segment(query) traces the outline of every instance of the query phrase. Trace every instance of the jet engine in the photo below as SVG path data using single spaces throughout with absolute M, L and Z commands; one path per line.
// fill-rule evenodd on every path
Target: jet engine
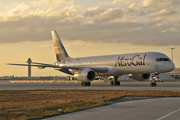
M 96 76 L 95 72 L 93 70 L 89 69 L 84 69 L 86 70 L 82 70 L 78 73 L 74 74 L 74 77 L 79 80 L 85 82 L 90 82 L 94 80 Z
M 150 74 L 129 74 L 129 78 L 139 81 L 144 81 L 149 79 L 150 78 Z

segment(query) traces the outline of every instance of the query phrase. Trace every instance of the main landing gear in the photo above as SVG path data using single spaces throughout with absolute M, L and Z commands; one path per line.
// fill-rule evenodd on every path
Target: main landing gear
M 152 87 L 156 87 L 156 82 L 151 82 L 150 85 Z
M 111 86 L 115 85 L 113 86 L 119 86 L 120 85 L 120 81 L 118 81 L 118 77 L 116 76 L 114 76 L 114 81 L 113 79 L 110 83 Z
M 81 82 L 81 86 L 90 86 L 92 84 L 89 82 Z

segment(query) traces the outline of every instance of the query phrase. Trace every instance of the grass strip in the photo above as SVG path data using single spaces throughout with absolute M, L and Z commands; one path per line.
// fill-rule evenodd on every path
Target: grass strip
M 118 99 L 122 97 L 128 96 L 137 97 L 179 97 L 180 95 L 180 91 L 168 91 L 136 90 L 18 90 L 16 91 L 0 91 L 0 120 L 36 120 L 49 117 L 68 113 L 86 109 L 104 105 L 108 105 L 110 100 Z

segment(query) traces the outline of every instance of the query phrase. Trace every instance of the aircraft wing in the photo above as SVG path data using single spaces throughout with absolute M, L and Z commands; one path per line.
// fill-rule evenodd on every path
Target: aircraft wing
M 65 66 L 61 65 L 63 66 L 59 65 L 49 64 L 41 63 L 27 64 L 19 64 L 9 63 L 6 65 L 10 65 L 25 66 L 33 66 L 37 67 L 41 69 L 44 69 L 45 67 L 56 68 L 60 68 L 75 69 L 77 70 L 82 69 L 87 69 L 88 68 L 94 70 L 94 71 L 99 73 L 100 72 L 101 73 L 108 72 L 108 68 L 94 67 L 88 67 L 74 66 Z
M 76 70 L 83 69 L 89 69 L 94 70 L 94 71 L 99 73 L 100 72 L 101 73 L 108 72 L 108 68 L 94 67 L 88 67 L 74 66 L 61 66 L 61 68 L 74 69 L 78 69 Z
M 60 68 L 60 66 L 49 64 L 43 64 L 37 65 L 29 64 L 31 65 L 27 64 L 19 64 L 9 63 L 6 65 L 11 65 L 24 66 L 32 66 L 41 67 L 45 67 L 43 68 L 47 67 Z

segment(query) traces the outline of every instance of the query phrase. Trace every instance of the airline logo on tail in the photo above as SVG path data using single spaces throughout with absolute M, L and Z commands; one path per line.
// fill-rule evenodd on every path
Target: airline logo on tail
M 125 58 L 125 56 L 121 57 L 117 57 L 119 58 L 116 60 L 115 66 L 139 66 L 137 65 L 142 66 L 140 65 L 145 65 L 145 59 L 147 55 L 146 53 L 144 56 L 136 55 L 131 58 Z
M 61 40 L 56 31 L 51 31 L 52 33 L 52 37 L 54 42 L 54 46 L 56 55 L 57 61 L 62 61 L 68 59 L 69 57 L 61 41 Z

